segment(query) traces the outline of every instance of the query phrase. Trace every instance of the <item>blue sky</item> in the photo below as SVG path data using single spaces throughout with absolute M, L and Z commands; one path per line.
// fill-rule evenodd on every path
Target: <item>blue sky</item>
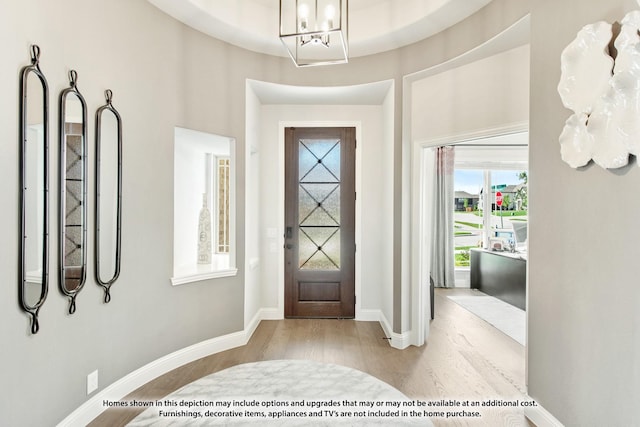
M 454 191 L 466 191 L 472 194 L 478 194 L 483 184 L 484 175 L 482 170 L 468 170 L 456 169 L 454 176 Z M 521 182 L 518 177 L 520 170 L 506 171 L 501 170 L 499 171 L 492 171 L 492 185 L 497 185 L 504 184 L 508 185 L 513 184 L 517 184 Z

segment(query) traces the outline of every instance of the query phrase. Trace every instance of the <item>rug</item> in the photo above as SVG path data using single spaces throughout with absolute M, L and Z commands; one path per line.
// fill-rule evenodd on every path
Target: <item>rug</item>
M 160 400 L 147 402 L 149 407 L 128 425 L 132 427 L 161 426 L 258 425 L 297 426 L 368 425 L 403 425 L 432 426 L 431 420 L 421 415 L 424 411 L 420 408 L 414 407 L 416 403 L 391 386 L 363 372 L 342 366 L 305 360 L 277 360 L 242 364 L 209 375 L 189 384 Z
M 447 297 L 456 303 L 495 327 L 519 343 L 524 346 L 526 339 L 526 316 L 525 311 L 494 297 L 479 293 L 479 295 L 449 295 Z

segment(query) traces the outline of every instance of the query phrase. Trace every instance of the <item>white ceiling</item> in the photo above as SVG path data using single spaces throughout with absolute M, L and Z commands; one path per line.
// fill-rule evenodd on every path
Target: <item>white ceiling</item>
M 351 57 L 368 55 L 398 48 L 426 38 L 451 26 L 471 15 L 492 0 L 349 0 L 349 49 Z M 204 33 L 221 40 L 253 51 L 280 56 L 286 56 L 286 52 L 278 37 L 279 7 L 279 0 L 147 0 L 151 3 L 171 16 Z

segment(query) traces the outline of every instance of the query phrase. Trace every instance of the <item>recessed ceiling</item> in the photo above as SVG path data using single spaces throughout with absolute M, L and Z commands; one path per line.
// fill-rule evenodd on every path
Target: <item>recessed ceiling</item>
M 263 105 L 382 105 L 391 89 L 393 84 L 392 80 L 347 86 L 318 87 L 285 85 L 248 79 L 248 84 Z
M 398 48 L 419 41 L 439 32 L 459 22 L 488 4 L 492 0 L 349 0 L 349 49 L 351 57 L 364 56 Z M 278 14 L 279 0 L 147 0 L 152 4 L 185 24 L 213 37 L 250 50 L 271 55 L 286 56 L 286 52 L 278 37 Z

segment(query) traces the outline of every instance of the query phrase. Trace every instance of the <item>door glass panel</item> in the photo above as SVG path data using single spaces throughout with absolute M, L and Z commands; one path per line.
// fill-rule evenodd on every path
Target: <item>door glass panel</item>
M 301 182 L 340 182 L 340 140 L 321 140 L 301 139 L 299 149 L 299 170 Z
M 340 270 L 340 140 L 332 139 L 300 139 L 299 144 L 299 183 L 298 187 L 299 197 L 298 217 L 299 221 L 299 269 L 304 270 Z
M 301 226 L 340 226 L 340 185 L 331 183 L 333 184 L 300 184 L 299 189 L 299 217 Z
M 300 227 L 299 244 L 299 266 L 301 270 L 340 270 L 340 231 L 339 227 Z

